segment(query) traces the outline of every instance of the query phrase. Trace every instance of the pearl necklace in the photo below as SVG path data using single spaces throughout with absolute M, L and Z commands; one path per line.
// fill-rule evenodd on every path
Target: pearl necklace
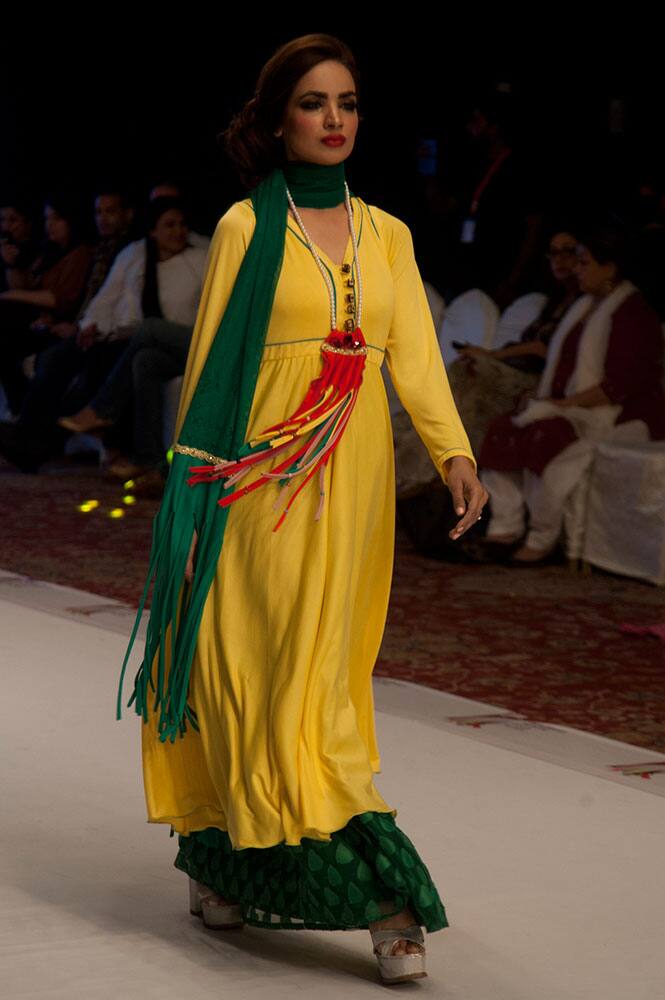
M 233 485 L 261 462 L 295 442 L 298 450 L 247 486 L 238 489 L 217 501 L 223 508 L 268 482 L 279 480 L 282 488 L 273 509 L 278 509 L 286 498 L 287 490 L 296 475 L 305 477 L 288 501 L 273 531 L 278 530 L 297 496 L 312 476 L 319 471 L 319 501 L 314 520 L 320 519 L 323 505 L 325 468 L 342 435 L 357 401 L 367 354 L 367 344 L 359 324 L 362 305 L 362 289 L 357 242 L 349 190 L 345 182 L 345 200 L 358 284 L 358 301 L 346 311 L 355 314 L 356 319 L 346 318 L 342 332 L 336 328 L 335 292 L 329 274 L 308 234 L 287 187 L 286 191 L 291 208 L 326 283 L 330 301 L 330 331 L 321 345 L 323 365 L 321 373 L 312 380 L 298 408 L 284 420 L 267 428 L 244 444 L 237 460 L 221 460 L 213 465 L 190 468 L 195 475 L 188 480 L 189 485 L 225 478 L 227 487 Z M 346 275 L 353 267 L 345 262 L 340 268 Z M 353 287 L 353 277 L 347 279 L 347 287 Z M 351 292 L 346 301 L 356 299 Z M 300 440 L 304 434 L 310 435 L 304 442 Z
M 286 191 L 290 206 L 326 283 L 328 289 L 330 304 L 330 330 L 335 330 L 337 326 L 334 291 L 328 271 L 322 261 L 306 229 L 287 186 Z M 346 208 L 353 249 L 354 264 L 358 289 L 357 303 L 354 301 L 354 310 L 355 314 L 354 327 L 360 326 L 362 307 L 362 284 L 357 242 L 353 220 L 353 215 L 348 184 L 344 182 Z M 342 269 L 348 268 L 348 265 L 342 265 Z M 353 286 L 353 277 L 349 282 Z

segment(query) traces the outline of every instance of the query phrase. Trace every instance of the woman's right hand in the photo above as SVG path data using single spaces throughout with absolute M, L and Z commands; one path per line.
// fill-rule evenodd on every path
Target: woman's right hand
M 194 554 L 198 537 L 196 529 L 194 531 L 192 541 L 185 570 L 185 579 L 190 583 L 192 582 L 194 569 L 193 564 Z

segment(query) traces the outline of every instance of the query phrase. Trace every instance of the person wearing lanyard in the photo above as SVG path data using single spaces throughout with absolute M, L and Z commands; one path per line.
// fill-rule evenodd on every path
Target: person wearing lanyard
M 531 290 L 528 286 L 531 267 L 538 251 L 542 227 L 542 217 L 525 198 L 525 180 L 510 140 L 512 108 L 510 96 L 498 94 L 474 110 L 467 125 L 467 131 L 474 141 L 485 149 L 488 164 L 473 192 L 460 232 L 460 253 L 465 287 L 480 287 L 493 297 L 500 309 L 506 308 L 518 294 Z

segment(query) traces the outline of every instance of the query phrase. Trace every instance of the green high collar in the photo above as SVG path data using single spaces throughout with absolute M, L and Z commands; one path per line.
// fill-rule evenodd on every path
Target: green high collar
M 333 207 L 345 201 L 345 160 L 335 164 L 322 164 L 300 160 L 290 160 L 281 165 L 285 180 L 296 206 L 325 208 Z

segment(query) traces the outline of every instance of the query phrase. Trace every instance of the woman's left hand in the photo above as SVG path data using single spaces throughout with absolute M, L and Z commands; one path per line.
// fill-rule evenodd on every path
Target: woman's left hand
M 464 515 L 454 528 L 449 532 L 449 536 L 453 541 L 458 538 L 479 520 L 483 509 L 489 498 L 489 494 L 477 477 L 473 464 L 466 456 L 455 456 L 444 463 L 447 471 L 447 484 L 451 494 L 456 514 Z

